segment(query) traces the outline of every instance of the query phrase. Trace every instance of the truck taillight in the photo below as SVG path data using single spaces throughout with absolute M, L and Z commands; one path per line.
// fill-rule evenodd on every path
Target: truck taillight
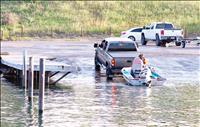
M 114 66 L 115 66 L 115 59 L 112 59 L 111 61 L 111 65 Z
M 121 36 L 122 35 L 126 34 L 126 31 L 122 31 L 124 32 L 121 32 Z
M 164 35 L 164 30 L 161 30 L 160 33 L 162 35 Z

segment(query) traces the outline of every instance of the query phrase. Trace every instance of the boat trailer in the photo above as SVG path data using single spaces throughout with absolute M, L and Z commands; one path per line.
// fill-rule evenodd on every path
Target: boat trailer
M 198 47 L 200 44 L 200 37 L 194 38 L 184 38 L 180 37 L 175 40 L 175 45 L 178 46 L 182 46 L 180 47 L 185 48 L 187 43 L 190 43 L 192 41 L 198 41 L 197 44 Z

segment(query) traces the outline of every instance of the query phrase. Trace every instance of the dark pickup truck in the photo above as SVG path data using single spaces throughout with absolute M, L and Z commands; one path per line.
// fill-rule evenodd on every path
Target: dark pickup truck
M 138 50 L 135 42 L 130 39 L 126 38 L 114 37 L 110 37 L 112 38 L 107 38 L 102 41 L 101 44 L 95 43 L 94 46 L 96 48 L 95 51 L 95 56 L 94 60 L 95 64 L 95 69 L 96 71 L 100 71 L 100 67 L 102 67 L 106 68 L 106 73 L 107 79 L 112 79 L 114 74 L 118 74 L 121 73 L 121 69 L 124 67 L 129 67 L 132 65 L 132 61 L 137 55 L 137 50 Z

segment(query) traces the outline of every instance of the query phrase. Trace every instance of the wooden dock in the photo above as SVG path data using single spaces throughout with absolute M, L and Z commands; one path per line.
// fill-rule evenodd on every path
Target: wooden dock
M 45 57 L 39 57 L 33 56 L 34 58 L 34 63 L 33 61 L 34 67 L 34 71 L 39 71 L 39 60 L 40 58 L 44 58 L 46 59 L 45 68 L 46 71 L 56 72 L 60 71 L 58 72 L 71 72 L 76 71 L 76 68 L 71 66 L 72 65 L 64 64 L 66 63 L 52 61 Z M 2 64 L 7 66 L 10 67 L 20 70 L 24 69 L 23 68 L 23 60 L 22 56 L 17 55 L 15 56 L 11 56 L 7 55 L 9 56 L 2 56 L 1 58 L 1 62 Z M 28 58 L 26 62 L 28 63 Z
M 53 61 L 48 58 L 44 56 L 32 56 L 34 59 L 33 63 L 34 67 L 33 66 L 34 70 L 35 76 L 34 84 L 38 84 L 39 80 L 38 82 L 39 76 L 40 66 L 39 64 L 40 58 L 44 58 L 45 60 L 45 79 L 47 80 L 46 83 L 49 84 L 49 79 L 53 77 L 54 76 L 59 73 L 63 73 L 63 76 L 62 76 L 52 83 L 53 84 L 57 83 L 59 81 L 63 78 L 68 74 L 77 71 L 77 67 L 61 62 L 59 62 Z M 22 78 L 23 64 L 23 55 L 2 55 L 1 58 L 1 69 L 3 68 L 7 71 L 2 72 L 6 75 L 13 76 L 16 77 L 12 79 L 20 80 L 20 84 L 23 77 Z M 27 57 L 26 62 L 27 63 L 29 63 L 29 59 Z M 27 65 L 27 68 L 29 68 L 29 65 Z M 27 70 L 28 72 L 28 69 Z
M 45 84 L 47 87 L 51 84 L 55 84 L 58 82 L 70 73 L 77 72 L 78 68 L 74 66 L 61 62 L 57 62 L 52 60 L 47 57 L 41 56 L 36 56 L 31 55 L 27 56 L 27 52 L 26 50 L 21 54 L 16 55 L 11 55 L 7 54 L 3 55 L 1 54 L 0 60 L 1 64 L 0 72 L 3 73 L 3 76 L 15 84 L 21 86 L 21 88 L 24 88 L 26 94 L 27 89 L 28 91 L 28 100 L 33 107 L 33 97 L 34 89 L 39 89 L 38 104 L 38 108 L 39 114 L 42 114 L 44 109 Z M 59 73 L 60 73 L 64 74 L 55 81 L 51 83 L 50 82 L 50 78 L 51 78 Z

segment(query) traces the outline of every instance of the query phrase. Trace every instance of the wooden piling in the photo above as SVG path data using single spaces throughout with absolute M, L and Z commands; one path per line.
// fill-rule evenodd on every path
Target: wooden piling
M 20 81 L 19 70 L 18 69 L 14 70 L 16 71 L 15 76 L 16 74 L 16 84 L 19 85 L 20 85 Z
M 44 99 L 45 85 L 45 60 L 46 59 L 42 58 L 40 59 L 40 63 L 39 67 L 40 65 L 39 80 L 39 113 L 43 113 L 44 105 Z
M 22 74 L 22 70 L 18 70 L 18 78 L 19 82 L 18 82 L 20 87 L 22 88 L 22 80 L 23 82 L 22 77 L 23 79 Z
M 34 87 L 35 89 L 39 89 L 39 71 L 35 71 L 34 74 Z
M 28 51 L 24 50 L 23 55 L 23 69 L 22 74 L 23 82 L 22 83 L 25 90 L 26 92 L 27 88 L 27 52 Z
M 49 79 L 50 81 L 49 76 L 49 72 L 45 72 L 45 85 L 48 86 L 49 86 Z
M 29 101 L 33 100 L 33 89 L 34 75 L 34 68 L 33 61 L 34 61 L 33 57 L 29 57 L 29 72 L 28 85 L 28 91 L 29 95 L 28 93 L 28 99 Z

